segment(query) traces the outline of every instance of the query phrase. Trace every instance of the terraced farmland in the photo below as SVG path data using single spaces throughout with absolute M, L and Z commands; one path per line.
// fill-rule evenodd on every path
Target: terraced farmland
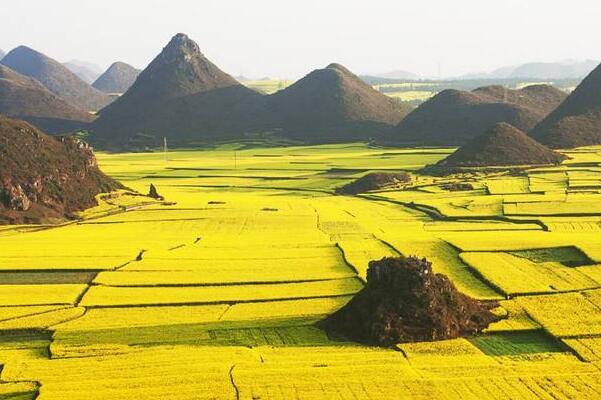
M 565 153 L 572 158 L 560 166 L 508 172 L 501 170 L 477 171 L 450 177 L 430 177 L 416 171 L 447 156 L 451 149 L 380 149 L 357 144 L 257 149 L 232 145 L 205 150 L 162 153 L 99 154 L 102 169 L 143 194 L 154 183 L 165 202 L 125 194 L 101 199 L 99 207 L 81 213 L 81 220 L 58 226 L 12 226 L 0 228 L 0 399 L 399 399 L 406 398 L 459 399 L 598 399 L 601 395 L 601 148 L 584 148 Z M 476 298 L 502 300 L 496 312 L 506 317 L 478 337 L 430 343 L 398 344 L 395 349 L 372 348 L 331 339 L 313 324 L 343 306 L 363 285 L 368 261 L 398 254 L 425 256 L 462 291 Z M 370 171 L 408 171 L 413 180 L 407 189 L 340 196 L 334 190 Z M 452 183 L 469 183 L 472 189 L 455 191 Z

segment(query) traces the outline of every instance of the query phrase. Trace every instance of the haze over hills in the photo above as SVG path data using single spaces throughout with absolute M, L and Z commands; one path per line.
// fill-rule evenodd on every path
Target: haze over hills
M 71 60 L 71 61 L 63 63 L 63 65 L 85 82 L 91 85 L 102 73 L 102 68 L 97 65 L 83 61 L 77 60 Z
M 52 92 L 73 105 L 88 111 L 96 111 L 103 107 L 112 101 L 111 97 L 93 88 L 82 80 L 63 65 L 47 56 L 34 50 L 24 46 L 19 46 L 11 51 L 2 59 L 1 63 L 21 74 L 28 76 L 37 80 L 45 86 Z
M 596 67 L 599 62 L 594 60 L 577 61 L 570 60 L 561 62 L 534 62 L 518 65 L 501 67 L 489 73 L 477 73 L 465 74 L 456 79 L 498 79 L 521 78 L 540 79 L 544 80 L 555 79 L 577 79 L 585 77 Z
M 507 123 L 502 122 L 496 124 L 484 134 L 474 138 L 445 159 L 440 161 L 436 166 L 443 167 L 467 167 L 500 166 L 537 165 L 559 164 L 567 157 L 555 152 L 531 138 L 527 134 Z
M 121 62 L 115 62 L 100 76 L 97 79 L 92 86 L 101 91 L 107 93 L 125 93 L 133 84 L 141 71 L 128 64 Z
M 77 108 L 51 92 L 36 80 L 19 74 L 4 65 L 0 65 L 0 113 L 9 116 L 25 120 L 50 133 L 63 133 L 82 128 L 94 119 L 94 116 L 87 112 Z
M 370 76 L 382 78 L 386 79 L 405 80 L 417 80 L 421 79 L 420 75 L 416 74 L 412 72 L 401 70 L 396 70 L 382 73 L 366 74 L 366 76 Z
M 304 140 L 339 141 L 346 139 L 367 139 L 371 136 L 386 132 L 392 126 L 396 124 L 412 109 L 380 93 L 340 64 L 333 63 L 322 69 L 313 71 L 292 85 L 268 97 L 267 113 L 275 122 L 277 128 L 282 129 L 285 135 Z
M 601 64 L 591 72 L 573 92 L 569 95 L 567 99 L 543 120 L 531 131 L 530 135 L 546 145 L 555 148 L 570 148 L 574 147 L 601 144 Z
M 203 55 L 196 43 L 183 34 L 176 34 L 162 51 L 139 76 L 131 88 L 122 96 L 101 112 L 93 127 L 96 141 L 124 144 L 137 135 L 150 135 L 150 141 L 166 136 L 172 139 L 184 141 L 199 140 L 239 135 L 247 124 L 246 120 L 253 107 L 254 102 L 261 98 L 260 94 L 242 85 L 231 76 L 223 72 Z
M 105 175 L 99 170 L 92 150 L 84 143 L 74 138 L 50 137 L 23 121 L 0 116 L 0 223 L 38 223 L 52 219 L 68 217 L 73 211 L 82 210 L 96 204 L 95 196 L 100 193 L 113 191 L 124 186 Z
M 1 48 L 0 51 L 0 60 L 2 60 L 2 59 L 5 55 L 6 54 Z
M 533 85 L 520 90 L 512 90 L 497 86 L 482 87 L 471 92 L 452 90 L 445 90 L 424 103 L 402 120 L 397 129 L 396 143 L 451 146 L 464 144 L 471 139 L 482 134 L 498 122 L 506 122 L 524 131 L 529 131 L 565 99 L 566 93 L 547 85 Z

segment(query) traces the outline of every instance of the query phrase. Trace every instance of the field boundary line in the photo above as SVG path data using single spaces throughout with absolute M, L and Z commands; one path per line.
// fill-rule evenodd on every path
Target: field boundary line
M 236 364 L 233 364 L 229 370 L 229 375 L 230 381 L 234 389 L 236 397 L 237 400 L 240 400 L 240 392 L 238 387 L 235 381 L 233 374 L 233 372 L 236 366 Z
M 238 300 L 222 300 L 210 301 L 188 302 L 144 303 L 137 303 L 106 305 L 91 305 L 79 306 L 88 309 L 113 308 L 129 308 L 133 307 L 137 308 L 150 307 L 164 307 L 191 306 L 214 305 L 231 305 L 253 303 L 265 303 L 283 301 L 319 299 L 336 298 L 349 297 L 354 295 L 358 292 L 349 292 L 340 294 L 297 297 L 284 297 L 264 299 Z M 363 283 L 363 281 L 357 276 L 356 279 Z

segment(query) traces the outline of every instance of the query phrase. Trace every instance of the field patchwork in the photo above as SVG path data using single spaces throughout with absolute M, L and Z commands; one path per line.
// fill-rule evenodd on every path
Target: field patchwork
M 158 202 L 123 192 L 99 199 L 99 205 L 79 214 L 80 219 L 57 226 L 16 226 L 0 228 L 0 399 L 300 399 L 598 399 L 601 395 L 601 213 L 601 148 L 588 148 L 567 152 L 571 159 L 558 167 L 479 171 L 447 177 L 427 176 L 418 170 L 447 156 L 453 149 L 384 149 L 357 143 L 316 146 L 276 147 L 233 143 L 209 149 L 172 151 L 167 153 L 98 154 L 100 167 L 132 189 L 145 194 L 152 182 L 166 202 Z M 500 301 L 494 312 L 504 318 L 475 337 L 428 343 L 403 343 L 387 349 L 368 347 L 330 337 L 315 324 L 345 305 L 364 285 L 369 261 L 403 254 L 424 257 L 433 262 L 433 271 L 446 274 L 461 291 L 477 299 Z M 372 171 L 409 172 L 412 182 L 406 187 L 347 196 L 337 195 L 335 189 Z

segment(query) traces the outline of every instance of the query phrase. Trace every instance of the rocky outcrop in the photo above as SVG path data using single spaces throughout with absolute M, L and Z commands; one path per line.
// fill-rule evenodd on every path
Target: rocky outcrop
M 415 257 L 401 257 L 395 258 L 384 258 L 378 261 L 371 261 L 367 273 L 367 285 L 344 307 L 320 323 L 321 327 L 331 335 L 344 338 L 371 345 L 390 346 L 403 342 L 432 341 L 468 336 L 480 332 L 499 318 L 490 311 L 497 303 L 483 303 L 460 293 L 445 275 L 433 273 L 431 262 Z
M 93 150 L 87 143 L 72 137 L 50 137 L 25 122 L 0 116 L 0 224 L 5 223 L 15 224 L 46 221 L 71 217 L 73 212 L 96 205 L 95 196 L 100 193 L 113 191 L 124 186 L 105 175 L 99 170 Z

